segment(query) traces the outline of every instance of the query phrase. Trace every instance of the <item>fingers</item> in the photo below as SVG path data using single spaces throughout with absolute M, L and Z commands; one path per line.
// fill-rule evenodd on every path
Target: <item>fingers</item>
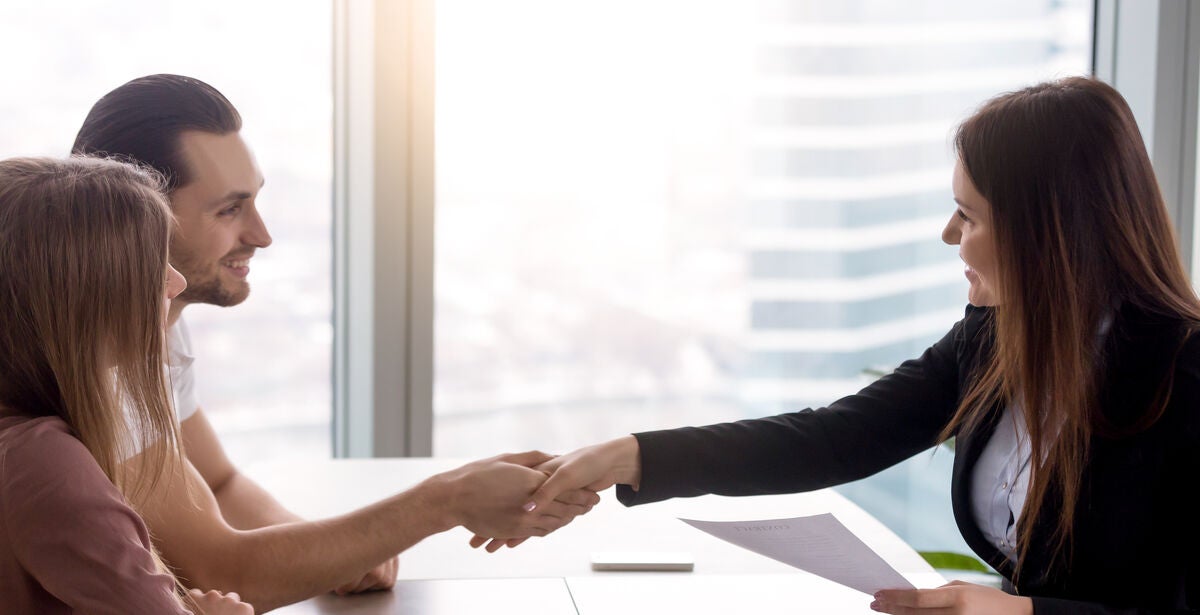
M 334 589 L 333 593 L 339 596 L 343 596 L 348 595 L 354 591 L 357 586 L 359 582 L 358 580 L 354 581 L 348 582 Z
M 364 577 L 360 581 L 351 591 L 351 593 L 360 593 L 375 589 L 378 584 L 382 582 L 382 579 L 374 573 L 370 573 Z
M 508 546 L 510 548 L 515 548 L 524 542 L 529 538 L 520 538 L 504 540 L 500 539 L 493 539 L 489 541 L 486 550 L 490 553 L 494 553 L 504 546 Z
M 372 574 L 368 573 L 362 577 L 346 583 L 336 588 L 333 593 L 339 596 L 343 596 L 363 591 L 364 585 L 369 586 L 372 579 Z
M 381 580 L 376 573 L 371 572 L 359 581 L 349 593 L 361 593 L 373 589 Z
M 600 500 L 600 495 L 585 489 L 574 489 L 562 493 L 554 500 L 536 509 L 539 514 L 564 519 L 567 523 L 575 517 L 589 512 Z
M 871 608 L 877 611 L 887 613 L 894 615 L 955 615 L 961 612 L 956 609 L 952 608 L 924 608 L 914 607 L 892 606 L 883 605 L 877 602 L 873 602 Z
M 204 592 L 194 588 L 188 590 L 188 597 L 197 609 L 199 615 L 253 615 L 254 611 L 251 605 L 241 601 L 240 595 L 235 592 L 223 593 L 216 590 L 211 590 Z
M 557 520 L 561 520 L 561 523 L 552 529 L 556 529 L 569 522 L 579 515 L 585 514 L 591 510 L 591 506 L 583 506 L 572 504 L 565 504 L 556 500 L 539 509 L 538 508 L 536 514 L 540 513 L 543 517 L 549 517 Z
M 515 548 L 527 540 L 528 537 L 504 539 L 491 539 L 476 535 L 469 541 L 472 548 L 478 548 L 487 544 L 486 550 L 490 553 L 494 553 L 502 547 L 506 546 L 510 548 Z
M 873 609 L 898 615 L 912 613 L 918 613 L 932 615 L 939 613 L 952 613 L 957 605 L 957 592 L 950 590 L 946 587 L 934 589 L 914 590 L 883 590 L 875 594 L 875 601 L 871 605 Z
M 358 584 L 361 579 L 355 579 L 357 580 L 349 581 L 337 587 L 333 591 L 333 593 L 339 596 L 349 595 Z
M 519 504 L 529 498 L 525 494 L 533 493 L 549 484 L 554 489 L 553 479 L 562 473 L 557 472 L 549 478 L 539 471 L 522 464 L 535 463 L 550 457 L 544 453 L 532 451 L 525 453 L 506 455 L 474 463 L 455 471 L 450 478 L 460 484 L 458 501 L 462 512 L 460 524 L 475 534 L 469 540 L 469 546 L 475 548 L 486 547 L 490 553 L 512 541 L 513 548 L 521 543 L 517 541 L 532 536 L 543 536 L 560 528 L 582 514 L 586 514 L 601 499 L 592 489 L 563 489 L 560 500 L 551 499 L 538 510 L 536 505 Z M 461 505 L 466 502 L 474 502 L 471 506 Z
M 554 456 L 538 451 L 526 451 L 528 452 L 500 455 L 496 460 L 519 465 L 531 468 L 538 466 L 554 458 Z
M 394 557 L 371 570 L 360 579 L 345 584 L 335 589 L 334 593 L 338 595 L 344 595 L 376 590 L 387 590 L 394 586 L 398 570 L 398 558 Z
M 536 518 L 531 526 L 526 526 L 524 532 L 525 536 L 513 538 L 492 538 L 476 535 L 471 538 L 469 543 L 472 548 L 484 547 L 487 552 L 494 553 L 506 545 L 512 548 L 520 545 L 530 537 L 543 537 L 560 528 L 568 522 L 556 517 L 543 515 Z
M 601 499 L 599 495 L 592 491 L 584 489 L 568 490 L 556 497 L 556 501 L 566 504 L 571 504 L 587 508 L 588 510 L 592 507 L 599 503 Z
M 381 573 L 373 588 L 381 590 L 390 589 L 394 587 L 397 579 L 399 562 L 398 561 L 398 556 L 394 556 L 381 567 Z
M 571 490 L 584 489 L 596 492 L 606 489 L 619 481 L 636 486 L 640 479 L 640 460 L 636 439 L 632 436 L 626 436 L 606 443 L 590 446 L 556 458 L 553 463 L 538 469 L 553 470 L 550 476 L 533 494 L 523 508 L 527 511 L 533 511 L 560 497 L 563 493 Z
M 588 513 L 600 500 L 600 496 L 594 492 L 584 489 L 565 491 L 558 499 L 550 503 L 542 510 L 534 524 L 546 534 L 550 533 L 564 526 L 576 517 Z M 515 548 L 527 540 L 528 536 L 516 538 L 499 539 L 475 534 L 469 541 L 469 547 L 477 549 L 486 545 L 487 552 L 493 553 L 505 546 Z
M 555 500 L 565 491 L 576 489 L 583 485 L 572 485 L 569 470 L 560 468 L 547 478 L 545 482 L 531 495 L 529 500 L 522 508 L 527 512 L 532 512 L 548 505 Z

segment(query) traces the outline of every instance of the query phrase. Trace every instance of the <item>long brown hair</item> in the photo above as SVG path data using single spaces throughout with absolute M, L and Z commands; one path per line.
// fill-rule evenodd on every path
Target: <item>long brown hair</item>
M 180 461 L 179 437 L 164 374 L 164 300 L 169 232 L 173 221 L 158 174 L 119 162 L 90 158 L 13 158 L 0 163 L 0 329 L 0 408 L 32 416 L 57 416 L 65 421 L 135 508 Z M 129 469 L 125 458 L 140 448 L 137 467 Z
M 1178 253 L 1175 237 L 1152 167 L 1132 112 L 1120 94 L 1102 81 L 1076 77 L 1037 85 L 991 99 L 959 127 L 954 144 L 964 171 L 991 206 L 1000 299 L 990 326 L 994 347 L 941 438 L 976 429 L 997 403 L 1019 403 L 1032 448 L 1031 484 L 1018 527 L 1018 573 L 1030 549 L 1035 520 L 1054 497 L 1061 503 L 1050 540 L 1048 565 L 1071 560 L 1071 536 L 1091 437 L 1110 428 L 1098 405 L 1103 365 L 1097 333 L 1120 305 L 1132 305 L 1148 313 L 1178 320 L 1193 330 L 1200 321 L 1200 307 Z M 1143 412 L 1140 429 L 1154 423 L 1168 401 L 1161 398 Z

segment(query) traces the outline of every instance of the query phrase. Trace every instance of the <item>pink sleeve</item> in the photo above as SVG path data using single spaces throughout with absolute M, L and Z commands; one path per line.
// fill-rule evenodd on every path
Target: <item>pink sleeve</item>
M 17 561 L 44 589 L 77 612 L 87 614 L 127 614 L 144 613 L 189 614 L 175 596 L 173 578 L 157 571 L 150 552 L 147 527 L 101 470 L 82 443 L 67 433 L 54 430 L 9 446 L 0 462 L 4 464 L 0 496 L 5 502 L 6 524 Z

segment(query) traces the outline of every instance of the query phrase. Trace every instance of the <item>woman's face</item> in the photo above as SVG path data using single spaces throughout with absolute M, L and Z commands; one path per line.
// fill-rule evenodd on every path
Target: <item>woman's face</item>
M 167 323 L 167 317 L 172 299 L 179 295 L 187 287 L 187 281 L 175 268 L 168 263 L 166 267 L 166 278 L 163 307 L 163 322 Z
M 971 304 L 977 306 L 996 306 L 1000 301 L 996 272 L 996 253 L 991 222 L 991 206 L 977 190 L 961 164 L 957 162 L 954 168 L 952 184 L 954 197 L 957 207 L 942 233 L 942 238 L 947 244 L 959 246 L 959 255 L 966 265 L 964 272 L 970 284 L 968 299 Z

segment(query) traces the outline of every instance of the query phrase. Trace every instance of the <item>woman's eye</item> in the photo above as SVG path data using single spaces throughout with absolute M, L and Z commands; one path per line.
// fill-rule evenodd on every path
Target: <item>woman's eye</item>
M 241 204 L 236 204 L 232 206 L 222 210 L 219 213 L 219 215 L 224 216 L 232 215 L 237 213 L 242 208 Z
M 957 209 L 959 210 L 956 210 L 956 214 L 964 221 L 970 222 L 970 220 L 961 209 Z

